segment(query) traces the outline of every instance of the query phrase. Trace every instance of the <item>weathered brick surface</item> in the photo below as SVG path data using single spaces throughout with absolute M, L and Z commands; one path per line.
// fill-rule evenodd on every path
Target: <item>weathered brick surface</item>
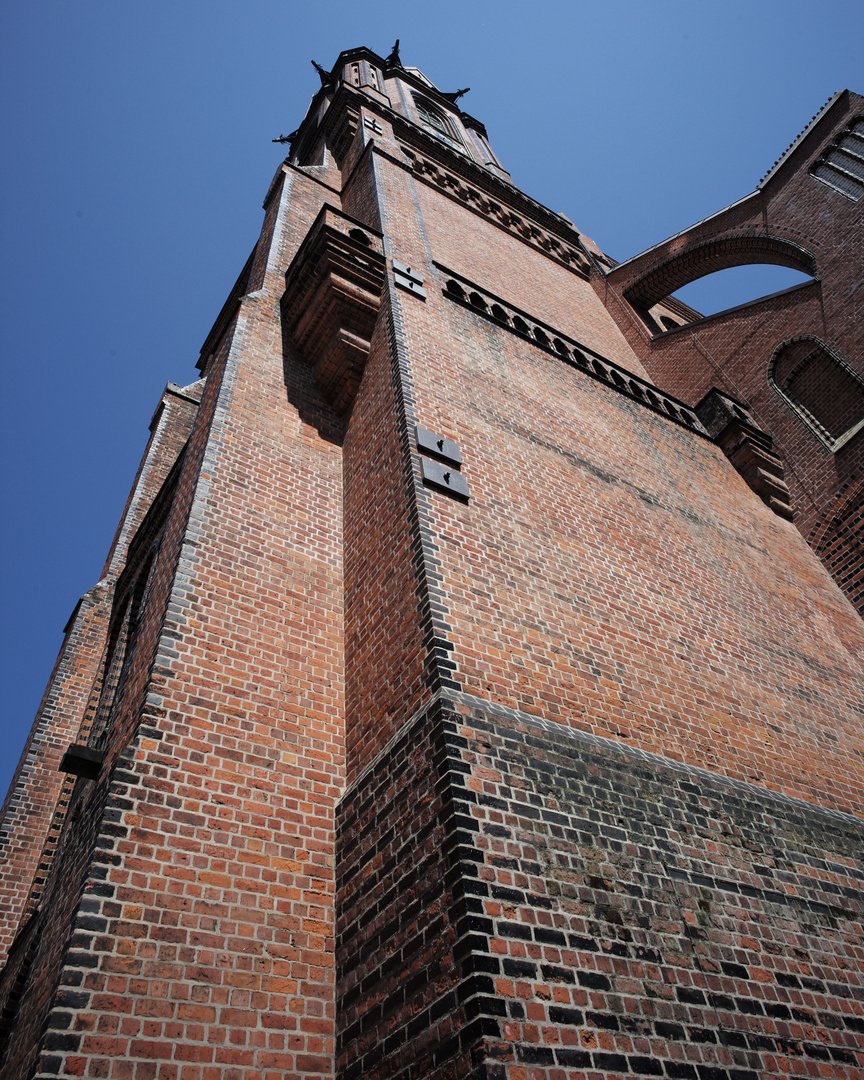
M 2 809 L 0 840 L 2 902 L 0 906 L 0 942 L 4 959 L 27 911 L 27 901 L 43 858 L 43 851 L 56 809 L 63 813 L 64 775 L 57 771 L 64 752 L 77 736 L 93 681 L 97 676 L 103 648 L 110 600 L 110 586 L 98 585 L 83 598 L 70 621 L 59 657 Z
M 162 414 L 184 417 L 130 504 L 117 541 L 99 649 L 77 691 L 84 736 L 106 755 L 98 780 L 71 783 L 39 909 L 18 938 L 0 984 L 8 1040 L 0 1078 L 71 1076 L 165 1080 L 315 1080 L 343 1076 L 556 1080 L 637 1075 L 733 1080 L 786 1075 L 852 1077 L 862 1064 L 860 831 L 864 640 L 861 622 L 795 528 L 761 502 L 697 421 L 641 380 L 640 343 L 610 317 L 588 280 L 588 253 L 572 226 L 508 185 L 498 165 L 485 170 L 478 124 L 436 98 L 452 124 L 449 144 L 419 128 L 413 94 L 436 94 L 415 75 L 356 49 L 322 88 L 266 198 L 263 232 L 202 349 L 203 386 L 171 389 Z M 316 247 L 338 319 L 333 342 L 316 328 L 316 355 L 340 355 L 350 392 L 324 397 L 284 309 L 285 274 L 325 203 L 331 220 L 376 229 L 375 241 Z M 467 501 L 425 485 L 415 425 L 459 444 Z M 859 504 L 852 474 L 811 537 L 838 573 Z M 445 269 L 546 327 L 532 336 L 446 291 Z M 387 262 L 372 338 L 350 313 L 381 285 L 381 243 Z M 554 350 L 556 333 L 593 351 L 597 369 Z M 421 276 L 426 295 L 400 287 L 394 259 Z
M 331 1074 L 333 1022 L 333 812 L 341 771 L 341 450 L 332 438 L 339 425 L 315 392 L 304 364 L 283 365 L 278 310 L 284 268 L 320 205 L 317 185 L 291 170 L 281 191 L 282 210 L 264 287 L 246 301 L 208 364 L 206 391 L 151 572 L 149 595 L 111 712 L 104 771 L 98 784 L 78 783 L 63 843 L 62 872 L 54 875 L 31 994 L 22 1004 L 5 1060 L 5 1076 L 28 1075 L 37 1049 L 36 1074 L 124 1076 L 140 1062 L 198 1062 L 221 1071 L 250 1068 L 257 1075 L 320 1077 Z
M 102 577 L 119 573 L 125 564 L 129 544 L 134 536 L 191 434 L 203 390 L 203 384 L 200 380 L 184 387 L 169 383 L 151 420 L 149 440 L 103 569 Z
M 808 539 L 818 555 L 859 612 L 864 604 L 864 475 L 843 484 L 832 502 L 827 506 L 822 519 L 814 527 Z
M 864 857 L 861 821 L 593 737 L 465 699 L 426 710 L 346 794 L 340 810 L 340 998 L 344 1025 L 340 1057 L 346 1077 L 463 1076 L 530 1078 L 633 1075 L 741 1080 L 765 1076 L 857 1077 L 864 1065 L 864 950 L 862 944 Z
M 470 1022 L 478 1013 L 459 990 L 472 973 L 470 924 L 457 902 L 461 894 L 461 852 L 449 788 L 447 747 L 442 739 L 438 702 L 421 711 L 390 743 L 379 758 L 348 787 L 338 811 L 338 905 L 337 948 L 340 1030 L 337 1067 L 344 1078 L 407 1075 L 470 1075 L 472 1049 L 484 1025 L 476 1031 Z
M 418 422 L 460 443 L 472 500 L 466 505 L 432 495 L 429 524 L 441 569 L 455 682 L 479 695 L 747 779 L 757 779 L 782 791 L 858 810 L 864 795 L 855 747 L 863 683 L 861 625 L 794 530 L 760 502 L 711 442 L 668 421 L 441 295 L 441 278 L 423 255 L 406 212 L 388 227 L 392 245 L 428 273 L 428 300 L 402 299 L 404 346 L 413 368 Z M 814 610 L 831 630 L 813 634 Z M 706 667 L 711 673 L 711 693 L 706 695 Z
M 68 744 L 87 737 L 94 697 L 98 700 L 115 583 L 125 560 L 129 542 L 142 521 L 190 433 L 197 408 L 198 386 L 183 388 L 168 385 L 151 424 L 151 434 L 105 564 L 100 582 L 84 596 L 70 618 L 61 650 L 0 816 L 0 959 L 4 956 L 25 920 L 36 911 L 68 805 L 73 783 L 57 770 Z
M 470 212 L 426 185 L 418 182 L 416 188 L 424 224 L 434 256 L 449 267 L 531 313 L 643 377 L 645 370 L 617 327 L 610 319 L 590 283 L 509 234 L 498 229 L 483 217 Z

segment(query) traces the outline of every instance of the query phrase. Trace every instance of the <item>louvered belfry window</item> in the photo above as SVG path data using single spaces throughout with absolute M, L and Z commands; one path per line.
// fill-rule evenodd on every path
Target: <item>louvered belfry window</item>
M 856 202 L 864 192 L 864 115 L 855 118 L 841 136 L 832 144 L 811 167 L 809 174 Z

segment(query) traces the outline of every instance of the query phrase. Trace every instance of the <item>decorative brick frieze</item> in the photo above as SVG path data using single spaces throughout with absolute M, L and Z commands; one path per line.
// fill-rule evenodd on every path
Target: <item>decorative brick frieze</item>
M 691 408 L 619 365 L 471 282 L 440 264 L 436 264 L 446 280 L 442 292 L 446 298 L 466 308 L 551 354 L 562 361 L 668 419 L 704 437 L 708 435 L 699 417 Z
M 317 384 L 336 412 L 345 413 L 353 403 L 369 352 L 371 337 L 379 309 L 384 280 L 385 264 L 381 234 L 329 206 L 324 206 L 286 273 L 286 289 L 281 305 L 285 328 L 292 336 L 306 362 L 313 368 Z
M 784 478 L 785 471 L 783 461 L 773 450 L 773 440 L 770 435 L 760 429 L 751 412 L 746 406 L 714 387 L 696 406 L 696 411 L 706 429 L 750 487 L 775 513 L 791 521 L 794 515 L 790 503 L 789 490 Z
M 498 191 L 491 195 L 456 172 L 451 161 L 442 162 L 420 153 L 415 148 L 402 144 L 402 151 L 411 162 L 415 176 L 522 241 L 543 251 L 546 255 L 587 279 L 590 274 L 590 260 L 582 248 L 575 230 L 569 235 L 559 235 L 547 226 L 537 224 L 533 206 L 520 207 L 521 212 L 514 211 L 504 193 Z M 548 210 L 542 216 L 553 217 Z

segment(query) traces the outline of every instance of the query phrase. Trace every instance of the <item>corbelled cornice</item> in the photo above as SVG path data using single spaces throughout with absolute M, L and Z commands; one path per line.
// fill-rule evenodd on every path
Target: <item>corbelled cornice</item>
M 319 138 L 326 140 L 338 162 L 343 159 L 360 123 L 361 110 L 366 109 L 391 125 L 396 139 L 418 179 L 440 190 L 482 216 L 586 278 L 590 275 L 591 261 L 575 227 L 560 215 L 539 203 L 468 156 L 452 148 L 383 103 L 378 95 L 374 97 L 341 82 L 337 88 L 322 88 L 316 96 L 301 128 L 292 161 L 299 162 L 312 151 Z M 399 68 L 399 76 L 452 111 L 454 106 L 439 93 L 430 94 L 425 82 Z M 320 97 L 333 95 L 319 124 L 310 125 L 311 118 L 320 113 Z M 353 60 L 353 52 L 341 56 Z M 481 126 L 470 117 L 475 128 Z M 359 50 L 365 57 L 369 50 Z
M 385 264 L 381 234 L 326 204 L 316 219 L 286 273 L 286 289 L 281 302 L 284 327 L 292 337 L 303 359 L 313 368 L 317 385 L 338 414 L 346 412 L 354 401 L 366 362 L 383 289 Z

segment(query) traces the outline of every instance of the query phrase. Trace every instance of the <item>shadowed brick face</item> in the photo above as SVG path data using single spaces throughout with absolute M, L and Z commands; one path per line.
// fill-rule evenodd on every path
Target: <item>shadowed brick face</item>
M 149 441 L 103 569 L 102 579 L 80 600 L 65 629 L 65 639 L 3 808 L 0 830 L 0 887 L 4 901 L 0 905 L 0 950 L 5 956 L 22 918 L 36 911 L 71 794 L 71 783 L 57 770 L 64 752 L 83 730 L 86 737 L 101 687 L 105 662 L 105 649 L 115 585 L 127 556 L 129 541 L 139 527 L 191 431 L 200 394 L 197 384 L 183 389 L 169 383 L 154 416 Z
M 266 196 L 263 232 L 202 349 L 200 382 L 167 388 L 102 578 L 78 608 L 2 817 L 7 964 L 0 979 L 1 1078 L 96 1077 L 127 1080 L 612 1080 L 624 1076 L 735 1080 L 789 1075 L 856 1078 L 864 1066 L 864 947 L 862 943 L 864 642 L 861 619 L 824 568 L 855 598 L 860 500 L 853 318 L 837 297 L 854 300 L 822 210 L 818 236 L 790 241 L 795 215 L 837 195 L 806 173 L 813 155 L 842 131 L 861 99 L 841 95 L 752 198 L 770 201 L 777 235 L 753 236 L 756 209 L 615 268 L 570 223 L 516 190 L 485 147 L 482 127 L 400 61 L 360 49 L 341 54 Z M 816 268 L 818 283 L 651 338 L 660 318 L 695 317 L 663 293 L 706 266 L 759 257 Z M 104 755 L 95 781 L 55 771 L 71 741 Z M 704 357 L 722 341 L 730 356 L 713 368 Z

